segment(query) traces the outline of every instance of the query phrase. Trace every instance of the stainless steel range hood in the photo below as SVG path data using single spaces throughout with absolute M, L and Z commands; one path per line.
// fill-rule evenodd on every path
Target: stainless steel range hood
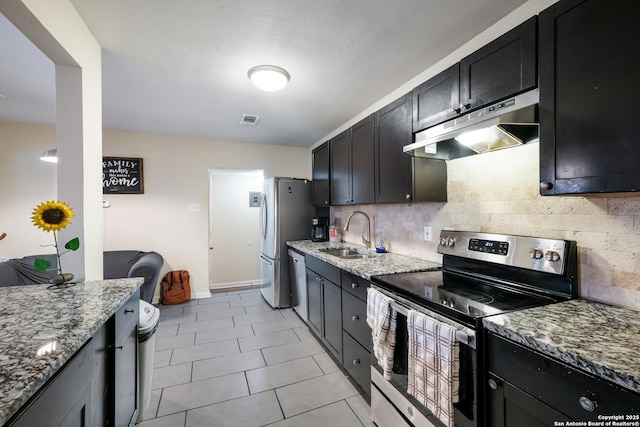
M 413 156 L 448 160 L 533 142 L 538 140 L 538 103 L 539 97 L 538 90 L 536 89 L 486 107 L 435 126 L 415 134 L 415 142 L 402 148 L 404 152 Z

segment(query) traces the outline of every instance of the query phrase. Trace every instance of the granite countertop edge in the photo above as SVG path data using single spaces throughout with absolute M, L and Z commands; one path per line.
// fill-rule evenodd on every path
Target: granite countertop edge
M 0 396 L 0 426 L 8 421 L 75 355 L 106 322 L 140 287 L 144 283 L 144 278 L 124 278 L 83 282 L 69 288 L 56 291 L 47 290 L 47 285 L 37 285 L 0 287 L 0 300 L 3 304 L 0 310 Z M 84 322 L 73 330 L 57 317 L 51 316 L 54 312 L 59 313 L 54 309 L 38 310 L 38 305 L 43 303 L 48 292 L 65 292 L 69 289 L 69 298 L 80 299 L 77 295 L 85 298 L 75 304 L 74 310 L 96 308 L 96 312 L 92 313 L 88 322 Z M 25 322 L 20 318 L 26 308 L 39 313 L 38 323 L 56 325 L 51 327 L 49 334 L 41 329 L 29 331 L 28 326 L 14 330 L 9 326 Z M 47 354 L 36 356 L 31 345 L 37 341 L 45 341 L 50 333 L 52 341 L 57 339 L 56 332 L 61 333 L 58 348 Z M 108 304 L 103 306 L 95 299 L 96 295 L 87 298 L 86 294 L 102 294 L 109 288 Z M 23 372 L 14 377 L 12 371 L 26 371 L 25 365 L 29 368 L 29 373 Z M 19 337 L 13 336 L 19 332 L 23 333 Z M 45 303 L 51 303 L 52 298 Z M 7 306 L 13 308 L 8 311 Z
M 636 356 L 640 351 L 640 323 L 637 312 L 629 309 L 581 299 L 578 299 L 484 318 L 482 323 L 486 329 L 502 337 L 584 372 L 611 382 L 636 393 L 640 393 L 640 365 Z
M 434 262 L 392 253 L 387 253 L 379 254 L 372 250 L 365 247 L 344 242 L 338 243 L 332 243 L 327 241 L 321 242 L 314 242 L 310 240 L 288 241 L 288 246 L 302 253 L 310 255 L 339 268 L 367 280 L 376 275 L 423 271 L 431 270 L 441 267 L 441 264 Z M 328 249 L 346 248 L 344 247 L 357 248 L 359 252 L 372 254 L 369 258 L 355 259 L 345 259 L 330 255 L 321 250 Z

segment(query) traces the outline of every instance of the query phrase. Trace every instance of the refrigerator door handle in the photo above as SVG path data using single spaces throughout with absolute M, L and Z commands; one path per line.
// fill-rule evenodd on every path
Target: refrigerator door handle
M 261 255 L 259 259 L 262 263 L 270 266 L 274 264 L 267 258 L 262 255 Z
M 266 234 L 267 230 L 266 231 L 267 217 L 267 213 L 266 204 L 267 202 L 265 193 L 263 191 L 262 196 L 262 198 L 260 208 L 261 221 L 260 225 L 261 229 L 262 241 L 264 242 L 266 238 Z

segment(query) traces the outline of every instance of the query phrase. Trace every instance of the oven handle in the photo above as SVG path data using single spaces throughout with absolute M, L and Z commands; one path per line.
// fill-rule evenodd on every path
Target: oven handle
M 392 294 L 376 286 L 371 286 L 392 299 L 390 307 L 406 317 L 408 314 L 409 310 L 417 311 L 444 323 L 456 329 L 456 340 L 461 343 L 475 349 L 476 345 L 475 332 L 470 329 L 432 311 L 426 308 L 407 301 L 400 297 Z

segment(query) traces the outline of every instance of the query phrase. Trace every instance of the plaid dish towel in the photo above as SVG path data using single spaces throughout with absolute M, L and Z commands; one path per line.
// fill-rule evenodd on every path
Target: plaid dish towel
M 396 324 L 397 312 L 390 307 L 391 299 L 385 295 L 372 288 L 368 288 L 367 293 L 367 324 L 372 328 L 373 353 L 383 370 L 383 375 L 385 379 L 390 380 L 393 367 L 393 359 L 396 340 Z
M 410 310 L 407 319 L 409 354 L 408 379 L 408 393 L 413 396 L 429 410 L 448 427 L 454 427 L 454 420 L 453 403 L 458 402 L 459 370 L 459 348 L 456 338 L 456 329 L 444 323 L 415 311 Z

